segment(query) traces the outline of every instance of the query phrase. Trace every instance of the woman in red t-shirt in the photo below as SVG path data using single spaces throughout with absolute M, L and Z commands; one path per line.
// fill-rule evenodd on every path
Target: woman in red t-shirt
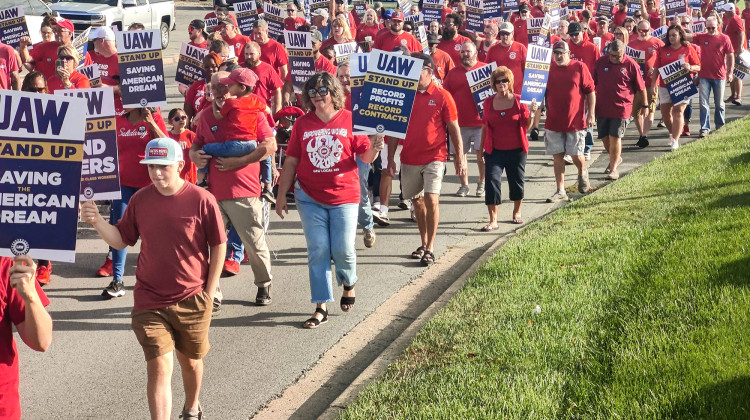
M 383 28 L 383 25 L 378 23 L 378 20 L 376 11 L 372 9 L 368 9 L 365 13 L 364 17 L 364 21 L 357 27 L 356 40 L 359 43 L 365 42 L 365 37 L 370 36 L 370 43 L 374 42 L 375 35 L 377 34 L 379 30 Z
M 679 146 L 679 138 L 683 131 L 684 119 L 684 112 L 689 100 L 674 104 L 671 99 L 666 85 L 659 75 L 659 68 L 684 58 L 684 67 L 691 73 L 696 73 L 700 71 L 700 62 L 695 50 L 686 39 L 685 31 L 679 24 L 671 25 L 668 31 L 668 40 L 666 45 L 658 50 L 654 66 L 652 80 L 652 89 L 654 89 L 657 81 L 659 82 L 659 100 L 662 119 L 670 134 L 670 148 L 675 151 Z
M 484 150 L 483 157 L 485 164 L 485 203 L 488 208 L 490 222 L 480 229 L 484 232 L 498 230 L 497 217 L 498 207 L 501 202 L 501 178 L 503 171 L 505 171 L 509 186 L 509 197 L 514 203 L 512 223 L 519 224 L 523 223 L 520 213 L 521 206 L 524 195 L 524 186 L 525 168 L 529 145 L 526 134 L 533 121 L 530 116 L 537 108 L 537 103 L 533 101 L 531 112 L 525 104 L 520 103 L 520 95 L 514 94 L 514 74 L 508 67 L 500 66 L 493 71 L 490 78 L 491 85 L 496 94 L 486 99 L 483 106 L 483 123 L 481 137 L 481 150 Z
M 371 163 L 383 147 L 383 136 L 377 136 L 372 145 L 366 136 L 356 136 L 352 134 L 352 114 L 344 108 L 345 94 L 339 81 L 328 72 L 314 74 L 305 84 L 302 95 L 303 106 L 311 111 L 296 120 L 289 141 L 279 186 L 276 211 L 281 218 L 287 210 L 286 195 L 296 178 L 294 194 L 308 248 L 308 268 L 311 288 L 312 302 L 316 304 L 316 309 L 312 317 L 303 324 L 304 328 L 315 328 L 327 321 L 327 303 L 333 301 L 331 262 L 332 257 L 336 268 L 337 283 L 345 287 L 340 303 L 341 309 L 346 312 L 355 304 L 354 285 L 357 280 L 355 240 L 360 198 L 360 188 L 356 155 L 365 163 Z
M 58 48 L 58 57 L 55 63 L 56 74 L 48 80 L 48 91 L 53 94 L 56 90 L 71 89 L 90 88 L 90 82 L 84 75 L 76 71 L 75 69 L 79 61 L 77 50 L 71 45 L 63 45 Z
M 183 156 L 185 164 L 180 174 L 181 177 L 188 182 L 195 184 L 197 183 L 197 172 L 196 167 L 192 162 L 189 155 L 189 151 L 195 138 L 196 134 L 192 131 L 185 128 L 187 124 L 187 116 L 184 110 L 177 108 L 173 108 L 167 116 L 172 128 L 167 135 L 179 143 L 183 151 Z
M 339 16 L 332 21 L 330 34 L 330 38 L 322 42 L 320 48 L 321 51 L 330 46 L 352 42 L 355 40 L 351 34 L 347 20 L 343 16 Z

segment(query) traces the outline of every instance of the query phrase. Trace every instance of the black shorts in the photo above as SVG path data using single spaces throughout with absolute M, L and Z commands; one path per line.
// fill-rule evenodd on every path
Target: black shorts
M 628 119 L 597 117 L 597 125 L 598 139 L 602 139 L 608 136 L 614 137 L 622 139 L 624 136 L 628 123 Z
M 497 205 L 501 204 L 501 177 L 504 170 L 508 181 L 509 191 L 509 197 L 511 201 L 516 201 L 524 198 L 525 168 L 527 157 L 527 153 L 520 149 L 510 150 L 495 150 L 490 154 L 484 153 L 485 163 L 485 205 Z

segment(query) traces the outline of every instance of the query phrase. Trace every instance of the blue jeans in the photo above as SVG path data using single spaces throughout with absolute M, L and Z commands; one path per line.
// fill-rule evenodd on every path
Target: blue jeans
M 584 153 L 588 153 L 592 150 L 594 143 L 594 136 L 593 138 L 594 127 L 592 126 L 586 128 L 586 135 L 585 140 Z M 584 117 L 587 118 L 589 110 L 585 110 Z
M 140 188 L 130 187 L 122 185 L 120 188 L 121 190 L 121 199 L 113 201 L 110 207 L 110 224 L 115 225 L 123 216 L 127 205 L 132 197 Z M 110 252 L 112 257 L 113 269 L 113 276 L 115 281 L 122 282 L 125 262 L 127 254 L 127 247 L 121 250 L 116 250 L 110 247 Z
M 368 192 L 368 181 L 370 170 L 370 164 L 362 162 L 357 155 L 356 162 L 357 162 L 361 196 L 360 199 L 358 215 L 358 222 L 361 227 L 366 230 L 372 230 L 374 225 L 373 221 L 371 205 Z
M 717 130 L 725 124 L 725 105 L 723 101 L 725 86 L 725 81 L 722 79 L 709 79 L 701 78 L 699 82 L 700 125 L 701 125 L 700 131 L 710 131 L 709 102 L 709 97 L 713 92 L 714 112 L 714 122 Z
M 203 146 L 202 150 L 208 155 L 222 157 L 235 157 L 244 156 L 254 151 L 257 147 L 257 141 L 237 141 L 232 140 L 218 143 L 209 143 Z M 272 183 L 272 177 L 271 158 L 270 156 L 260 162 L 260 177 L 262 182 L 268 184 Z M 208 165 L 198 171 L 205 174 L 208 170 Z
M 687 105 L 684 112 L 684 120 L 686 126 L 690 120 L 692 116 L 692 99 L 688 100 Z
M 227 241 L 226 260 L 233 260 L 239 263 L 241 262 L 244 256 L 244 247 L 242 242 L 235 228 L 230 225 L 229 231 L 227 235 Z
M 334 206 L 320 204 L 307 195 L 299 186 L 295 184 L 295 200 L 302 224 L 308 250 L 308 269 L 309 273 L 312 303 L 324 303 L 333 301 L 331 262 L 332 257 L 336 268 L 336 279 L 339 286 L 346 284 L 350 286 L 356 284 L 356 253 L 355 244 L 358 204 L 353 203 Z

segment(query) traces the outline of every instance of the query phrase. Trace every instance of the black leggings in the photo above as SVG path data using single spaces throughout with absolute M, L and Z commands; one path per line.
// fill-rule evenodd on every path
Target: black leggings
M 505 171 L 509 186 L 509 197 L 511 201 L 523 200 L 524 196 L 525 168 L 527 157 L 527 153 L 522 148 L 511 150 L 499 150 L 495 149 L 491 154 L 484 153 L 485 163 L 485 205 L 497 205 L 501 204 L 501 178 L 503 171 Z

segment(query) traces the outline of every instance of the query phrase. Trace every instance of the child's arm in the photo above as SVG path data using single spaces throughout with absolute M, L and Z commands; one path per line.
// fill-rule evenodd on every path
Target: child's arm
M 212 104 L 212 108 L 214 116 L 217 120 L 219 120 L 223 119 L 223 116 L 221 115 L 220 108 L 216 102 L 214 101 Z

